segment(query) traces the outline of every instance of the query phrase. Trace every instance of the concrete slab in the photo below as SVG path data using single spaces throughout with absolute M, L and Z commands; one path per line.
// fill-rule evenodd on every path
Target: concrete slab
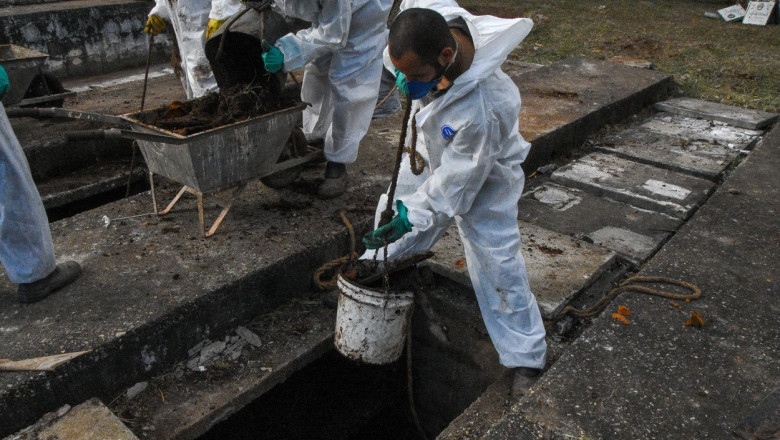
M 656 212 L 639 208 L 603 197 L 599 197 L 584 191 L 559 185 L 537 176 L 533 181 L 544 180 L 541 184 L 533 183 L 534 187 L 528 190 L 519 201 L 519 219 L 564 234 L 583 239 L 616 252 L 633 265 L 638 266 L 657 250 L 682 223 L 680 219 Z
M 709 102 L 697 99 L 686 97 L 682 97 L 656 103 L 655 108 L 662 111 L 684 116 L 696 118 L 720 121 L 735 126 L 750 129 L 760 129 L 768 126 L 777 120 L 778 114 Z
M 558 169 L 552 174 L 551 179 L 557 183 L 585 190 L 599 196 L 605 196 L 621 202 L 667 214 L 684 220 L 704 201 L 714 187 L 714 183 L 706 180 L 638 163 L 602 153 L 592 153 Z
M 571 298 L 591 284 L 601 273 L 610 268 L 615 259 L 615 253 L 606 249 L 521 221 L 519 224 L 523 238 L 523 253 L 530 285 L 539 305 L 543 318 L 550 319 L 566 306 Z M 423 263 L 439 274 L 467 286 L 471 286 L 462 246 L 457 227 L 452 227 L 433 248 L 435 256 Z
M 58 177 L 36 185 L 41 196 L 45 208 L 50 209 L 59 207 L 114 190 L 126 188 L 129 179 L 131 184 L 148 180 L 148 173 L 145 167 L 137 167 L 129 174 L 129 161 L 126 163 L 109 163 L 81 169 L 74 173 Z
M 654 166 L 681 172 L 712 180 L 716 179 L 741 153 L 738 149 L 715 143 L 696 139 L 691 140 L 670 136 L 639 128 L 632 128 L 607 137 L 597 143 L 595 148 L 600 151 Z
M 99 399 L 94 398 L 72 408 L 66 406 L 54 413 L 47 414 L 37 423 L 9 437 L 8 440 L 36 440 L 40 439 L 85 440 L 139 440 Z
M 606 124 L 615 124 L 668 95 L 672 82 L 672 77 L 664 73 L 586 58 L 571 58 L 513 77 L 513 79 L 520 90 L 522 98 L 522 106 L 519 122 L 520 133 L 534 145 L 523 166 L 526 171 L 533 170 L 554 158 L 565 154 L 581 145 L 589 135 L 602 128 Z
M 665 113 L 658 113 L 639 127 L 657 133 L 675 137 L 688 141 L 699 140 L 724 146 L 733 149 L 750 149 L 764 132 L 760 130 L 753 130 L 732 126 L 722 122 L 699 119 Z
M 695 216 L 648 262 L 639 275 L 665 276 L 694 283 L 704 291 L 701 299 L 675 306 L 667 299 L 634 293 L 621 295 L 579 337 L 502 422 L 483 438 L 490 440 L 526 438 L 640 438 L 645 439 L 728 438 L 777 386 L 780 375 L 780 327 L 777 323 L 780 241 L 777 234 L 777 214 L 780 210 L 780 189 L 776 175 L 780 164 L 780 127 L 775 128 L 735 170 Z M 619 304 L 628 306 L 633 312 L 628 326 L 609 317 Z M 705 321 L 702 329 L 682 325 L 693 310 L 699 312 Z M 778 427 L 775 413 L 773 428 Z

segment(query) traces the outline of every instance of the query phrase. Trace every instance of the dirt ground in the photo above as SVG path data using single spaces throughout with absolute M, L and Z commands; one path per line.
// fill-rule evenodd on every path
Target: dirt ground
M 529 17 L 536 23 L 530 35 L 511 55 L 521 61 L 546 64 L 572 56 L 582 55 L 602 59 L 623 56 L 651 61 L 657 70 L 673 74 L 676 81 L 689 95 L 709 101 L 774 112 L 780 111 L 780 33 L 780 25 L 757 26 L 732 23 L 705 17 L 704 12 L 714 12 L 735 3 L 727 0 L 601 0 L 596 2 L 572 0 L 528 0 L 521 2 L 514 0 L 459 0 L 461 5 L 476 14 L 488 14 L 505 17 Z

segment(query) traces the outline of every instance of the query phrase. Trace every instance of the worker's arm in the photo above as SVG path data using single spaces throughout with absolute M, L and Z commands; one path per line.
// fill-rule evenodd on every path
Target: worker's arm
M 155 5 L 149 13 L 148 15 L 149 17 L 154 16 L 160 17 L 161 19 L 170 21 L 170 6 L 168 2 L 170 0 L 155 0 Z
M 333 52 L 346 46 L 349 32 L 352 13 L 350 0 L 322 0 L 322 6 L 318 20 L 312 27 L 300 31 L 294 34 L 288 34 L 276 41 L 275 46 L 280 49 L 284 56 L 284 70 L 288 72 L 302 67 L 307 63 L 329 52 Z
M 209 38 L 217 30 L 231 17 L 243 9 L 243 3 L 239 0 L 212 0 L 206 32 L 206 38 Z
M 166 28 L 165 20 L 170 20 L 170 13 L 168 0 L 156 0 L 155 5 L 149 13 L 143 31 L 153 36 L 157 35 Z
M 482 108 L 471 109 L 470 120 L 463 124 L 452 123 L 452 128 L 456 131 L 448 145 L 444 148 L 439 167 L 435 169 L 416 192 L 409 197 L 405 198 L 404 202 L 408 209 L 408 217 L 412 225 L 417 229 L 423 231 L 443 221 L 468 212 L 491 171 L 500 152 L 500 139 L 499 124 L 493 115 Z

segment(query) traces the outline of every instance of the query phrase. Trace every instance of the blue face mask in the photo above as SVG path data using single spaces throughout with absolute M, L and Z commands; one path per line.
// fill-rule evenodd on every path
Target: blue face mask
M 438 85 L 455 60 L 458 52 L 458 45 L 456 39 L 456 50 L 449 64 L 445 68 L 442 73 L 432 80 L 427 82 L 419 81 L 407 81 L 407 87 L 409 95 L 412 100 L 419 100 L 429 93 L 432 89 Z

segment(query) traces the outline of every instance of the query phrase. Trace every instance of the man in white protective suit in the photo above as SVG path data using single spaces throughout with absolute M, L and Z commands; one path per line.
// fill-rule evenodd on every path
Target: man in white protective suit
M 327 163 L 324 180 L 318 189 L 318 197 L 325 199 L 337 197 L 345 191 L 347 182 L 346 164 L 354 162 L 357 157 L 359 143 L 368 129 L 376 103 L 382 69 L 382 53 L 387 37 L 386 24 L 393 0 L 323 0 L 319 1 L 275 0 L 275 9 L 286 17 L 298 18 L 313 23 L 310 28 L 283 36 L 272 46 L 266 46 L 263 56 L 266 70 L 273 73 L 281 70 L 289 72 L 305 66 L 301 98 L 312 105 L 303 112 L 303 130 L 310 144 L 322 140 Z
M 0 259 L 10 281 L 18 285 L 17 293 L 19 302 L 30 303 L 43 299 L 56 290 L 74 281 L 81 273 L 81 266 L 77 263 L 70 260 L 57 265 L 47 216 L 41 199 L 31 175 L 28 163 L 6 115 L 4 106 L 0 102 Z M 0 65 L 0 101 L 9 89 L 8 77 L 4 69 Z
M 420 175 L 413 174 L 407 151 L 404 155 L 395 195 L 395 215 L 389 223 L 367 234 L 363 240 L 368 250 L 361 258 L 374 258 L 375 250 L 388 243 L 388 260 L 430 250 L 454 222 L 462 239 L 469 273 L 486 327 L 503 365 L 513 369 L 516 390 L 529 387 L 545 365 L 546 355 L 545 329 L 537 303 L 531 292 L 521 251 L 521 237 L 517 222 L 518 204 L 524 184 L 524 173 L 521 166 L 531 147 L 518 132 L 518 120 L 521 104 L 519 90 L 500 67 L 508 55 L 528 34 L 533 24 L 528 18 L 502 19 L 490 16 L 473 16 L 452 0 L 404 0 L 401 11 L 391 26 L 385 60 L 388 70 L 396 72 L 399 89 L 414 100 L 406 145 L 410 145 L 412 133 L 416 129 L 416 149 L 425 163 Z M 387 194 L 383 194 L 377 206 L 376 226 L 387 203 Z
M 149 15 L 144 31 L 154 36 L 166 28 L 165 21 L 169 21 L 173 27 L 177 44 L 180 52 L 182 73 L 181 79 L 188 99 L 199 97 L 211 92 L 218 91 L 217 83 L 205 53 L 204 47 L 206 39 L 222 25 L 227 19 L 241 10 L 243 6 L 240 0 L 157 0 Z

